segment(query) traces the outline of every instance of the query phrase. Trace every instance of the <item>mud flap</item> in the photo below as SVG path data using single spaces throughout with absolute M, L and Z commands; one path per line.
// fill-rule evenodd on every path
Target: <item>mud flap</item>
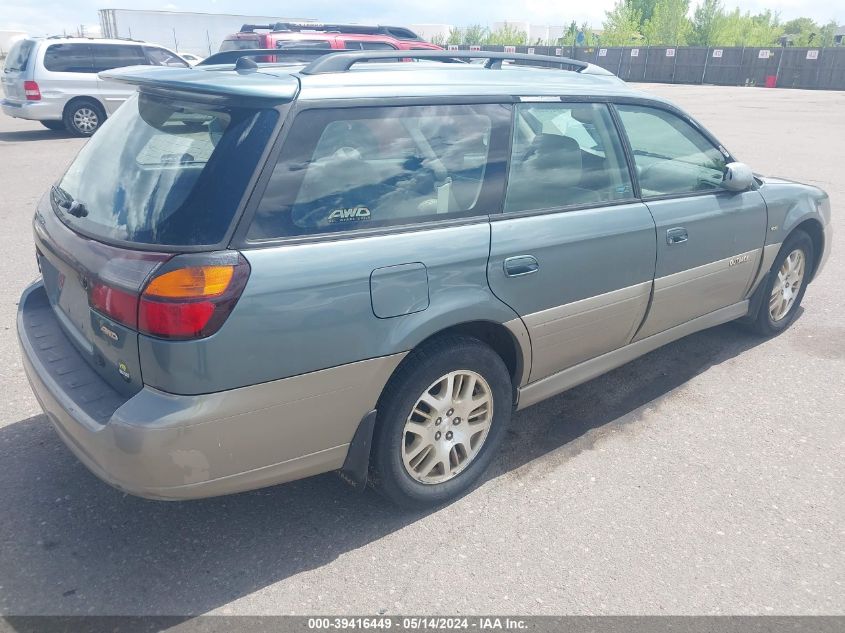
M 338 472 L 341 477 L 354 488 L 362 491 L 366 488 L 369 466 L 369 462 L 377 410 L 372 410 L 361 420 L 350 445 L 346 458 L 342 467 Z

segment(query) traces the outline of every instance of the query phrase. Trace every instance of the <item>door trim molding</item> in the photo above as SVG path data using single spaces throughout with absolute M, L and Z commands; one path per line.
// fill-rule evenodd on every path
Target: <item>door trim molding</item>
M 520 410 L 588 381 L 660 347 L 698 331 L 719 325 L 746 315 L 748 311 L 749 300 L 743 301 L 696 318 L 687 322 L 584 362 L 520 388 L 517 409 Z

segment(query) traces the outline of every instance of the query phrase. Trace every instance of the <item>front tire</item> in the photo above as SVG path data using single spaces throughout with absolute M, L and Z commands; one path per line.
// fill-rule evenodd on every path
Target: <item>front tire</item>
M 497 353 L 476 338 L 460 335 L 437 339 L 411 352 L 385 389 L 379 402 L 369 480 L 379 492 L 398 505 L 409 508 L 424 508 L 444 503 L 462 495 L 475 484 L 489 465 L 497 449 L 512 412 L 512 383 L 506 366 Z
M 68 132 L 79 137 L 89 137 L 96 132 L 105 120 L 106 116 L 104 111 L 101 105 L 92 99 L 79 99 L 69 104 L 65 109 L 63 117 L 63 123 Z
M 813 242 L 807 233 L 798 229 L 790 235 L 784 243 L 769 272 L 766 283 L 762 290 L 762 299 L 756 319 L 751 324 L 751 329 L 761 336 L 773 336 L 785 330 L 794 320 L 805 292 L 815 261 Z

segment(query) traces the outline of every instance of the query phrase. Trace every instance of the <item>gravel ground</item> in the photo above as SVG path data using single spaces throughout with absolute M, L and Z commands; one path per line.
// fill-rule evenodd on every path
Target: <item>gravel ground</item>
M 845 433 L 845 252 L 843 150 L 845 143 L 845 93 L 644 84 L 643 88 L 674 100 L 702 121 L 740 158 L 762 173 L 785 176 L 824 187 L 832 197 L 836 228 L 834 252 L 822 276 L 807 291 L 801 316 L 790 330 L 773 340 L 756 339 L 730 324 L 691 336 L 515 416 L 500 457 L 479 489 L 447 507 L 431 513 L 400 513 L 369 492 L 357 494 L 332 474 L 232 497 L 184 503 L 152 502 L 125 496 L 97 480 L 66 450 L 40 411 L 23 374 L 14 328 L 16 301 L 36 273 L 30 223 L 35 202 L 84 143 L 38 125 L 0 117 L 0 216 L 6 238 L 4 274 L 0 280 L 0 501 L 5 509 L 0 524 L 0 614 L 309 614 L 313 613 L 722 614 L 845 614 L 845 554 L 843 548 Z

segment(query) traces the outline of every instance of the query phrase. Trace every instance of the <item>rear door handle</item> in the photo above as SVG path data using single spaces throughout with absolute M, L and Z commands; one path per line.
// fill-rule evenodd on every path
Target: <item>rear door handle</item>
M 539 270 L 539 264 L 535 257 L 528 255 L 521 255 L 507 258 L 504 261 L 504 271 L 506 276 L 511 277 L 518 277 L 534 273 Z
M 688 233 L 686 229 L 682 227 L 678 227 L 667 230 L 666 237 L 667 244 L 670 245 L 680 244 L 688 241 Z

